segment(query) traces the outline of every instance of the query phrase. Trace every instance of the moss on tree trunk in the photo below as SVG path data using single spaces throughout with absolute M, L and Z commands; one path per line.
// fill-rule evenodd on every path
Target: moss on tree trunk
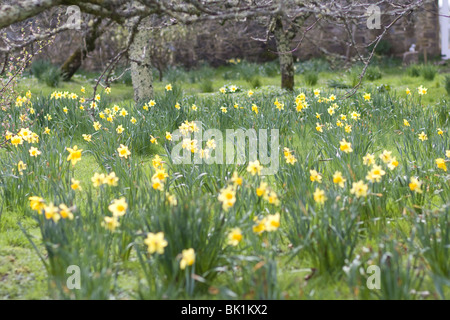
M 139 27 L 135 35 L 129 50 L 129 55 L 131 62 L 131 74 L 134 92 L 134 99 L 137 103 L 142 100 L 147 100 L 153 97 L 153 76 L 151 66 L 151 60 L 150 51 L 148 47 L 150 42 L 151 34 L 145 27 L 147 23 L 145 19 Z
M 283 25 L 281 18 L 276 18 L 273 32 L 275 37 L 277 48 L 277 52 L 279 56 L 281 76 L 281 88 L 286 89 L 291 91 L 294 90 L 294 68 L 293 55 L 291 51 L 291 41 L 295 36 L 295 32 L 289 29 L 285 31 Z

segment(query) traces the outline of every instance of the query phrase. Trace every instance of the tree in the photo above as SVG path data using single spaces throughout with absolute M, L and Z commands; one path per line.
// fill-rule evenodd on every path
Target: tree
M 433 3 L 433 0 L 406 0 L 394 2 L 386 0 L 375 1 L 367 0 L 357 0 L 351 1 L 343 0 L 337 1 L 315 0 L 305 0 L 301 1 L 293 0 L 280 1 L 274 0 L 270 2 L 280 4 L 280 10 L 269 16 L 255 17 L 266 26 L 267 33 L 263 39 L 256 39 L 266 42 L 273 36 L 276 43 L 276 52 L 279 56 L 281 76 L 281 87 L 288 90 L 294 90 L 294 64 L 293 53 L 301 48 L 303 40 L 307 39 L 315 44 L 314 40 L 307 37 L 315 29 L 319 29 L 327 25 L 331 25 L 342 30 L 341 34 L 346 36 L 339 39 L 331 39 L 340 43 L 342 47 L 348 48 L 347 57 L 340 57 L 345 59 L 353 52 L 357 59 L 365 65 L 360 75 L 359 82 L 351 92 L 352 95 L 360 85 L 363 77 L 379 43 L 391 28 L 402 18 L 429 3 Z M 372 41 L 367 44 L 358 44 L 355 40 L 355 34 L 359 31 L 358 26 L 369 27 L 369 21 L 373 19 L 370 9 L 376 5 L 376 9 L 382 7 L 385 16 L 384 25 L 376 26 L 378 32 Z M 318 44 L 319 49 L 330 56 L 338 56 L 332 52 L 327 52 Z M 267 1 L 256 1 L 256 5 L 267 5 Z
M 87 28 L 84 39 L 85 39 L 85 43 L 80 45 L 67 59 L 60 68 L 63 80 L 66 81 L 70 80 L 72 77 L 81 66 L 84 59 L 86 58 L 87 54 L 95 50 L 96 46 L 95 45 L 96 40 L 98 39 L 101 33 L 100 27 L 102 19 L 96 17 L 93 21 L 92 26 Z
M 75 5 L 83 12 L 91 14 L 100 18 L 108 18 L 129 28 L 130 32 L 126 46 L 112 59 L 110 64 L 106 69 L 111 73 L 112 63 L 117 63 L 123 55 L 128 55 L 131 61 L 132 77 L 136 101 L 149 98 L 153 95 L 152 84 L 152 75 L 150 71 L 150 56 L 148 52 L 148 42 L 150 38 L 146 30 L 151 16 L 157 16 L 167 19 L 171 24 L 180 23 L 189 24 L 200 21 L 213 20 L 243 19 L 259 15 L 270 15 L 279 11 L 281 7 L 275 2 L 267 2 L 256 6 L 250 1 L 229 0 L 225 1 L 212 1 L 190 0 L 185 1 L 171 0 L 145 0 L 135 1 L 113 0 L 24 0 L 20 1 L 4 1 L 0 6 L 0 28 L 6 27 L 37 15 L 54 7 L 62 5 L 68 6 Z M 53 30 L 45 34 L 30 37 L 35 39 L 47 37 L 63 31 L 65 27 L 61 26 L 58 30 Z M 99 79 L 100 81 L 105 71 Z M 24 42 L 33 40 L 29 39 Z
M 32 17 L 58 6 L 76 6 L 83 12 L 102 18 L 107 18 L 130 29 L 127 44 L 111 61 L 99 78 L 93 94 L 105 74 L 109 74 L 122 56 L 128 56 L 131 62 L 132 78 L 136 101 L 147 99 L 153 95 L 151 65 L 151 57 L 148 49 L 150 38 L 148 30 L 152 17 L 159 17 L 163 23 L 170 25 L 177 24 L 189 24 L 214 20 L 224 21 L 229 20 L 241 20 L 258 17 L 264 17 L 273 28 L 268 28 L 267 37 L 273 32 L 277 43 L 277 52 L 280 56 L 280 66 L 282 74 L 282 86 L 288 89 L 294 89 L 292 52 L 298 49 L 306 33 L 314 27 L 319 20 L 339 24 L 349 32 L 349 43 L 354 49 L 358 58 L 365 64 L 360 80 L 363 77 L 377 46 L 382 38 L 398 20 L 432 0 L 405 0 L 394 3 L 389 0 L 380 0 L 375 4 L 388 6 L 392 22 L 383 28 L 373 42 L 373 50 L 365 57 L 356 44 L 350 25 L 368 17 L 366 9 L 374 2 L 367 0 L 350 1 L 346 0 L 337 1 L 313 0 L 225 0 L 221 1 L 201 0 L 135 0 L 131 1 L 119 0 L 16 0 L 14 1 L 2 1 L 0 5 L 0 28 L 4 28 Z M 22 44 L 15 44 L 0 51 L 9 51 L 25 45 L 71 28 L 69 23 L 42 34 L 32 34 L 28 39 L 22 39 Z M 290 48 L 293 33 L 298 33 L 301 27 L 299 21 L 306 21 L 309 16 L 317 21 L 302 30 L 303 34 L 294 50 Z

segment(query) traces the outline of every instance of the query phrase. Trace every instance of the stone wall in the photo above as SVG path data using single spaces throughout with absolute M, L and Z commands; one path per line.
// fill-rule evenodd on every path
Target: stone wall
M 416 50 L 423 56 L 425 49 L 429 58 L 432 57 L 440 56 L 441 52 L 440 46 L 439 15 L 438 1 L 437 0 L 432 3 L 427 3 L 421 10 L 403 18 L 394 25 L 383 39 L 389 42 L 391 46 L 389 54 L 394 56 L 401 57 L 404 52 L 408 51 L 412 44 L 416 44 Z M 349 42 L 346 31 L 331 24 L 329 25 L 322 25 L 320 29 L 315 29 L 308 34 L 308 38 L 315 40 L 313 41 L 304 40 L 301 47 L 295 54 L 300 59 L 305 59 L 325 53 L 319 50 L 312 42 L 323 45 L 325 50 L 334 53 L 345 56 L 354 55 L 356 51 L 349 49 Z M 356 43 L 361 46 L 371 43 L 382 31 L 377 29 L 371 30 L 367 29 L 366 21 L 363 21 L 355 27 L 354 33 Z M 388 25 L 392 20 L 392 16 L 386 15 L 382 15 L 382 25 Z M 293 42 L 294 48 L 301 36 L 300 34 Z

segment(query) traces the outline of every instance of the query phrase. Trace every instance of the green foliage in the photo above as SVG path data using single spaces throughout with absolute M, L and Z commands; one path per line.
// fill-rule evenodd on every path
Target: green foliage
M 444 86 L 448 96 L 449 94 L 450 96 L 450 76 L 448 75 L 446 76 L 445 77 L 444 82 Z
M 379 67 L 377 66 L 369 66 L 366 71 L 365 78 L 366 78 L 370 81 L 381 79 L 383 75 Z
M 132 70 L 120 68 L 116 70 L 115 71 L 112 75 L 113 79 L 114 78 L 118 77 L 119 78 L 112 83 L 122 83 L 126 85 L 127 86 L 132 86 L 132 82 L 131 71 Z
M 209 79 L 204 79 L 200 84 L 200 88 L 202 92 L 209 93 L 214 91 L 213 82 Z
M 421 67 L 420 72 L 423 78 L 429 81 L 435 80 L 434 79 L 438 70 L 436 66 L 430 64 L 426 64 Z
M 375 54 L 383 56 L 386 56 L 390 54 L 391 52 L 392 46 L 391 42 L 385 39 L 381 39 L 378 44 L 375 50 Z M 370 51 L 372 51 L 375 45 L 375 43 L 368 47 L 369 52 Z
M 330 65 L 328 61 L 322 58 L 317 58 L 319 59 L 312 59 L 300 62 L 295 64 L 295 68 L 296 72 L 302 74 L 309 71 L 318 73 L 323 72 L 330 71 Z
M 347 89 L 352 87 L 348 84 L 339 80 L 334 79 L 330 79 L 327 83 L 328 87 L 338 89 Z
M 407 73 L 410 77 L 419 77 L 421 73 L 421 67 L 418 65 L 414 64 L 412 65 L 411 65 L 406 69 Z
M 53 67 L 50 61 L 46 60 L 34 60 L 31 65 L 31 72 L 37 79 L 42 80 L 44 75 L 47 71 Z
M 305 83 L 310 86 L 315 86 L 317 83 L 319 79 L 319 74 L 314 71 L 308 71 L 303 74 Z
M 251 84 L 252 88 L 256 88 L 261 87 L 262 84 L 260 79 L 257 75 L 256 77 L 254 77 L 248 82 Z
M 58 87 L 61 80 L 61 73 L 59 68 L 55 67 L 50 67 L 42 74 L 41 79 L 48 86 L 53 88 Z
M 349 79 L 349 80 L 351 87 L 355 87 L 359 82 L 360 81 L 360 77 L 362 70 L 354 69 L 352 69 L 348 75 Z M 364 79 L 364 76 L 363 79 L 362 78 L 361 83 Z

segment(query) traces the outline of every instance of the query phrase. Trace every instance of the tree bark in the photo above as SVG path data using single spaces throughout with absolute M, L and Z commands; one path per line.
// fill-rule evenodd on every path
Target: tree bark
M 283 25 L 281 18 L 276 18 L 274 29 L 274 34 L 276 42 L 277 50 L 279 56 L 281 75 L 281 88 L 286 89 L 291 91 L 294 90 L 294 67 L 293 56 L 291 50 L 291 41 L 295 36 L 295 32 L 289 29 L 286 31 L 284 30 Z
M 151 36 L 150 31 L 145 29 L 148 24 L 148 20 L 143 20 L 140 25 L 135 35 L 129 50 L 129 55 L 131 62 L 131 74 L 134 92 L 134 100 L 138 102 L 143 100 L 147 100 L 153 97 L 153 78 L 151 66 L 151 59 L 149 47 L 149 43 Z
M 95 50 L 95 44 L 96 40 L 100 35 L 99 26 L 101 22 L 101 18 L 96 18 L 92 27 L 88 31 L 85 38 L 85 46 L 83 45 L 76 49 L 68 59 L 64 63 L 60 68 L 62 76 L 63 81 L 69 81 L 79 68 L 80 68 L 83 61 L 86 58 L 87 54 Z
M 61 4 L 63 0 L 23 0 L 21 1 L 17 1 L 12 4 L 0 4 L 0 28 L 3 28 L 15 23 L 22 21 L 26 19 L 34 16 L 48 9 Z

